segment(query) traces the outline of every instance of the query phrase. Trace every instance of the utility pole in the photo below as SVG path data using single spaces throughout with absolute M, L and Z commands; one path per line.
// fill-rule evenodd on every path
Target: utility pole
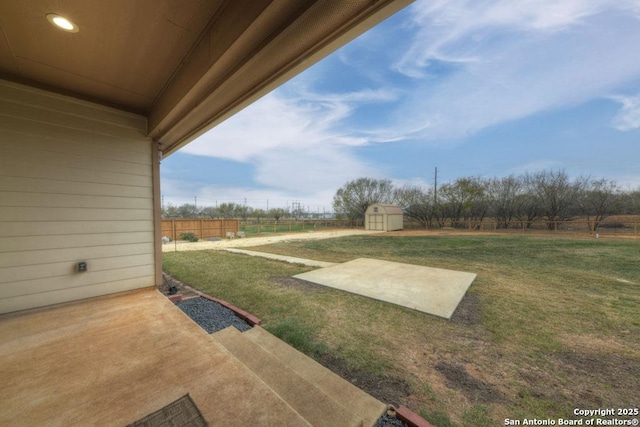
M 194 206 L 197 211 L 197 196 L 194 196 Z
M 434 203 L 437 204 L 437 178 L 438 174 L 437 167 L 435 167 L 435 173 L 434 190 Z

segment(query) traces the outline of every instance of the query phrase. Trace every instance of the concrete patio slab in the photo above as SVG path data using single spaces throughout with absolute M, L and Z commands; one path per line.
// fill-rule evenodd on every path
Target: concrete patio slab
M 449 319 L 476 276 L 474 273 L 462 272 L 373 259 L 360 258 L 352 261 L 300 274 L 293 277 L 379 300 L 392 303 Z
M 139 420 L 188 394 L 210 426 L 225 425 L 283 425 L 310 426 L 307 422 L 252 372 L 154 288 L 106 296 L 35 311 L 0 316 L 0 399 L 3 404 L 0 414 L 0 426 L 72 426 L 124 426 Z

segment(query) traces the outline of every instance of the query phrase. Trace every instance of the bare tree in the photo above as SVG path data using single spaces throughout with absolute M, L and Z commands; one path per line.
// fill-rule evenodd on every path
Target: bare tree
M 238 205 L 234 203 L 221 203 L 218 208 L 219 215 L 224 218 L 232 218 L 236 217 Z
M 196 205 L 194 204 L 183 204 L 177 208 L 177 211 L 178 217 L 185 218 L 195 218 L 199 217 L 200 212 Z
M 515 218 L 519 221 L 523 223 L 523 227 L 530 228 L 533 222 L 541 216 L 541 209 L 537 202 L 536 196 L 530 190 L 526 190 L 516 196 L 516 204 L 517 208 Z
M 406 216 L 416 221 L 426 228 L 431 227 L 434 217 L 434 196 L 432 190 L 415 186 L 408 185 L 396 190 L 395 197 L 396 203 L 398 203 L 403 210 Z
M 378 203 L 394 203 L 394 189 L 390 180 L 386 179 L 361 178 L 349 182 L 337 190 L 333 200 L 333 204 L 335 212 L 352 220 L 363 219 L 366 210 L 371 204 Z
M 162 217 L 165 218 L 177 218 L 180 216 L 178 211 L 178 207 L 170 203 L 168 203 L 166 207 L 162 208 Z
M 640 215 L 640 186 L 638 189 L 620 194 L 621 202 L 620 213 L 623 213 L 633 215 Z
M 549 229 L 555 229 L 558 221 L 567 221 L 577 214 L 579 207 L 579 199 L 581 192 L 585 185 L 585 180 L 579 178 L 572 182 L 567 174 L 563 171 L 542 171 L 527 177 L 530 182 L 531 188 Z
M 281 217 L 285 216 L 287 212 L 284 209 L 280 208 L 274 208 L 276 209 L 272 209 L 269 211 L 269 215 L 272 217 L 278 222 Z
M 203 217 L 211 219 L 219 217 L 218 216 L 218 211 L 215 207 L 211 206 L 205 206 L 207 207 L 203 207 L 200 211 L 200 215 Z
M 441 187 L 439 192 L 443 202 L 438 205 L 440 212 L 450 218 L 453 224 L 461 227 L 464 226 L 463 221 L 468 222 L 474 229 L 485 217 L 489 207 L 488 199 L 486 193 L 485 182 L 480 178 L 474 177 L 472 178 L 460 178 L 451 183 L 446 184 Z
M 522 210 L 522 206 L 526 199 L 520 197 L 525 192 L 524 178 L 513 175 L 501 178 L 494 178 L 487 181 L 486 189 L 490 207 L 490 213 L 495 219 L 497 223 L 497 228 L 508 228 L 512 220 L 516 219 Z
M 256 222 L 260 222 L 260 219 L 266 217 L 267 215 L 267 213 L 262 209 L 254 209 L 253 212 L 253 217 L 258 221 Z
M 622 207 L 622 202 L 621 193 L 616 183 L 603 178 L 598 180 L 588 181 L 580 199 L 582 209 L 587 216 L 587 220 L 591 231 L 595 233 L 601 221 L 614 212 L 619 212 Z

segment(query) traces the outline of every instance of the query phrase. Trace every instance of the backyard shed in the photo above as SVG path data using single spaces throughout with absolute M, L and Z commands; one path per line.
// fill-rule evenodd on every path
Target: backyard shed
M 373 204 L 368 207 L 365 213 L 365 229 L 368 230 L 391 231 L 403 229 L 403 210 L 397 206 L 390 204 Z

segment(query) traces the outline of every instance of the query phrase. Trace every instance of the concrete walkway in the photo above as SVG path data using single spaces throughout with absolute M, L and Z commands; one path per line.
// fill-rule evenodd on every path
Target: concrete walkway
M 354 235 L 364 235 L 380 233 L 379 231 L 372 231 L 360 229 L 335 229 L 337 230 L 319 231 L 313 231 L 273 235 L 261 237 L 251 237 L 214 241 L 184 242 L 171 242 L 163 244 L 162 248 L 163 252 L 202 250 L 223 250 L 229 248 L 235 248 L 266 245 L 283 242 L 326 239 Z
M 242 254 L 247 255 L 282 261 L 290 263 L 301 264 L 309 266 L 320 267 L 329 267 L 337 264 L 336 263 L 326 262 L 294 257 L 261 252 L 246 250 L 229 248 L 225 250 L 232 253 Z

